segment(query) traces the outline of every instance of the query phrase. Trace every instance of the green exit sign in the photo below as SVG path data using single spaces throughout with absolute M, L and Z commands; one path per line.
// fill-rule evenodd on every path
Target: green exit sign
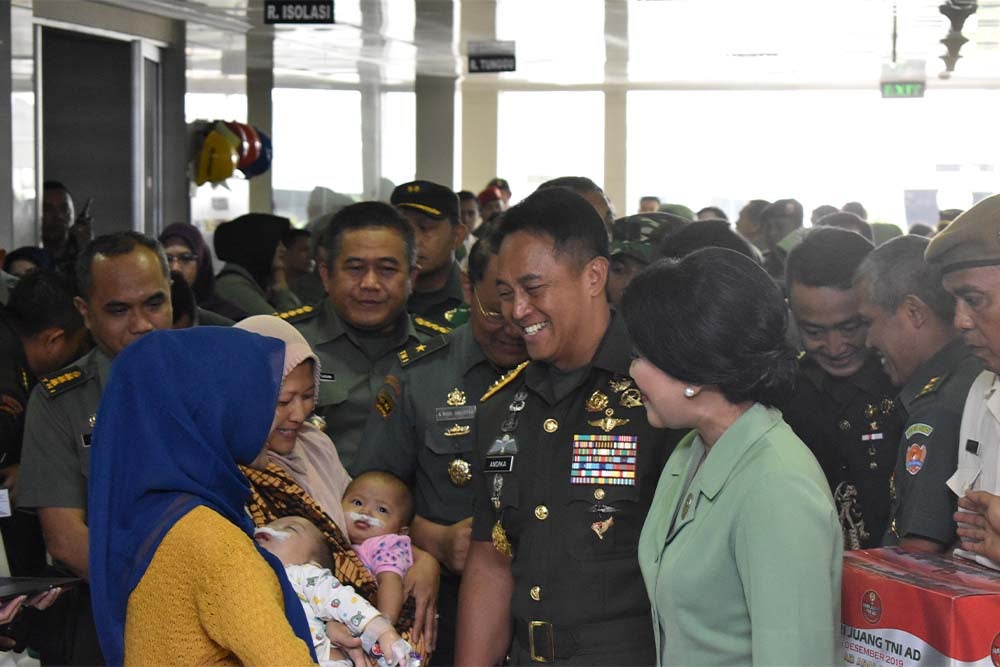
M 886 81 L 881 83 L 882 98 L 918 98 L 924 96 L 925 82 L 890 82 Z

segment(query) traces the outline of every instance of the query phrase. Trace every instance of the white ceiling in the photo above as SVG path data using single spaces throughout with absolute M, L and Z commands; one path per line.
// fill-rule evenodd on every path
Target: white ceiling
M 460 32 L 463 25 L 495 25 L 495 37 L 517 42 L 517 73 L 494 75 L 471 75 L 464 85 L 506 88 L 565 86 L 591 87 L 672 88 L 866 87 L 877 84 L 882 66 L 891 60 L 894 11 L 897 19 L 897 60 L 925 60 L 929 87 L 1000 87 L 1000 0 L 982 1 L 962 32 L 968 38 L 953 76 L 943 79 L 945 46 L 938 42 L 948 33 L 949 21 L 938 11 L 939 0 L 575 0 L 342 0 L 336 0 L 336 26 L 277 27 L 274 31 L 274 67 L 277 86 L 356 86 L 362 78 L 391 86 L 410 86 L 416 74 L 465 76 L 465 41 L 493 36 Z M 242 33 L 192 23 L 188 35 L 189 69 L 210 86 L 241 78 L 245 63 L 255 64 L 256 53 L 244 54 Z M 264 0 L 176 0 L 175 4 L 199 8 L 203 13 L 260 24 Z

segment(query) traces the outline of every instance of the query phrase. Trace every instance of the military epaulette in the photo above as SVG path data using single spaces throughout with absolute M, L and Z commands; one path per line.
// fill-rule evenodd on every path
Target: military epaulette
M 914 398 L 920 398 L 926 395 L 928 395 L 938 390 L 942 381 L 946 376 L 938 376 L 930 379 L 916 395 Z
M 414 316 L 413 319 L 414 326 L 425 333 L 447 334 L 451 332 L 451 328 L 439 324 L 431 321 L 419 316 Z
M 318 311 L 314 306 L 309 305 L 278 313 L 274 313 L 275 316 L 293 324 L 310 318 L 316 315 Z
M 484 402 L 493 395 L 501 390 L 505 386 L 515 379 L 529 364 L 531 360 L 526 360 L 500 378 L 500 379 L 493 383 L 484 395 L 480 398 L 480 403 Z
M 401 351 L 397 355 L 402 366 L 405 367 L 422 358 L 434 352 L 447 346 L 450 339 L 444 335 L 439 335 L 425 341 L 414 344 Z
M 463 304 L 445 312 L 444 317 L 451 327 L 454 328 L 459 326 L 468 322 L 470 317 L 470 311 L 469 306 Z
M 73 387 L 81 384 L 87 380 L 87 377 L 79 367 L 73 366 L 40 378 L 39 383 L 46 395 L 51 398 L 63 393 Z

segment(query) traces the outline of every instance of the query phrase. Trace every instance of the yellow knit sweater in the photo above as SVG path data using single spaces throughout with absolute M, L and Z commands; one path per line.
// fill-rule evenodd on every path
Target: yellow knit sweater
M 146 667 L 152 665 L 287 665 L 313 665 L 307 646 L 293 632 L 285 616 L 281 589 L 273 570 L 257 552 L 251 540 L 236 526 L 209 508 L 200 505 L 180 519 L 164 537 L 144 575 L 129 597 L 125 630 L 124 664 Z

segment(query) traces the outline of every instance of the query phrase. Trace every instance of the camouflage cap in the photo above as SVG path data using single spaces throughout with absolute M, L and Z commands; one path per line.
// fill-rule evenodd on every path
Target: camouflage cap
M 1000 265 L 1000 195 L 993 195 L 979 202 L 959 216 L 932 239 L 925 252 L 925 261 L 939 266 L 942 273 L 978 267 Z
M 612 238 L 610 246 L 610 256 L 626 255 L 644 263 L 649 263 L 653 260 L 657 246 L 664 236 L 689 222 L 681 217 L 670 213 L 657 212 L 627 216 L 615 220 L 612 226 Z

